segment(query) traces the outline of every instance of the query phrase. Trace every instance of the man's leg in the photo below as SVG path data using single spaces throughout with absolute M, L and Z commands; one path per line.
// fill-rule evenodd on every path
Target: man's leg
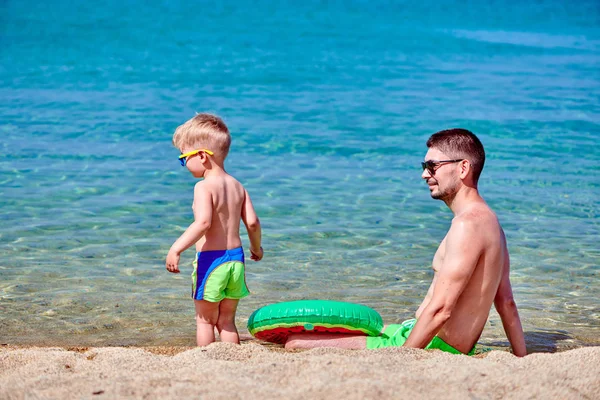
M 348 349 L 366 349 L 366 336 L 330 333 L 299 333 L 297 334 L 291 334 L 285 344 L 285 349 L 329 347 Z

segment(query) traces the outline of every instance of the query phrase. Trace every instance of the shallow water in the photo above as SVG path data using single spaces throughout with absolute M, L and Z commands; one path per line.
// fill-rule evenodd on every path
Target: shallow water
M 419 171 L 428 135 L 440 129 L 461 126 L 478 133 L 489 155 L 480 183 L 481 192 L 499 216 L 507 235 L 512 261 L 512 280 L 530 350 L 545 351 L 600 344 L 599 269 L 599 223 L 600 151 L 596 144 L 600 131 L 600 8 L 596 2 L 516 4 L 506 1 L 465 6 L 453 2 L 325 4 L 314 2 L 273 7 L 268 4 L 206 7 L 172 3 L 150 6 L 131 0 L 94 7 L 63 2 L 8 2 L 1 5 L 0 30 L 0 205 L 0 342 L 13 344 L 144 345 L 186 345 L 194 342 L 193 304 L 189 298 L 192 250 L 183 256 L 187 263 L 181 275 L 168 275 L 163 265 L 167 249 L 190 222 L 193 179 L 175 160 L 179 152 L 170 145 L 173 130 L 197 111 L 214 111 L 226 120 L 234 137 L 226 168 L 248 188 L 263 223 L 265 258 L 261 263 L 249 262 L 247 280 L 253 295 L 241 302 L 237 319 L 242 332 L 252 310 L 276 301 L 310 298 L 326 298 L 364 303 L 376 309 L 390 323 L 406 319 L 416 310 L 431 280 L 430 261 L 452 218 L 443 203 L 431 200 Z M 507 342 L 494 311 L 479 343 L 500 348 Z

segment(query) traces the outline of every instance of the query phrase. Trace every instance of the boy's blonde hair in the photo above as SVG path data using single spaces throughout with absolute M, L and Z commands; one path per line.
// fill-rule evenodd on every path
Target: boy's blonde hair
M 173 138 L 173 145 L 181 150 L 185 148 L 196 150 L 197 149 L 204 148 L 212 151 L 218 156 L 224 160 L 228 154 L 231 142 L 231 137 L 228 128 L 221 118 L 215 115 L 204 113 L 199 113 L 194 117 L 187 121 L 176 129 Z

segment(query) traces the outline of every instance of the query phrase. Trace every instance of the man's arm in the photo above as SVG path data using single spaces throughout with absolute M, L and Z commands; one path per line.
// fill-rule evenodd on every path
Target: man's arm
M 433 295 L 433 290 L 435 286 L 437 278 L 435 274 L 434 276 L 431 283 L 427 293 L 424 299 L 415 314 L 415 318 L 419 319 L 421 314 L 425 308 L 429 303 Z
M 418 348 L 425 348 L 450 317 L 458 299 L 465 288 L 476 266 L 483 248 L 483 241 L 476 231 L 475 222 L 468 220 L 454 221 L 447 236 L 445 253 L 443 263 L 437 274 L 437 281 L 430 301 L 423 310 L 404 346 Z
M 521 357 L 527 355 L 525 341 L 521 323 L 516 304 L 513 297 L 512 289 L 509 277 L 510 265 L 509 256 L 507 251 L 505 265 L 501 282 L 494 300 L 494 304 L 497 311 L 500 316 L 504 329 L 512 348 L 514 355 Z

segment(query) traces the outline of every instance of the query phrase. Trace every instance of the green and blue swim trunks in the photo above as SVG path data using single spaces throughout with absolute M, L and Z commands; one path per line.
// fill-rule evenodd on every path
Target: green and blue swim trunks
M 242 247 L 228 250 L 219 250 L 198 252 L 194 264 L 194 270 L 192 273 L 192 297 L 196 300 L 204 300 L 212 302 L 219 302 L 225 298 L 234 299 L 240 299 L 249 295 L 249 291 L 245 282 L 245 264 L 244 253 Z
M 380 336 L 374 337 L 367 337 L 367 341 L 366 343 L 367 349 L 374 349 L 392 347 L 400 347 L 405 343 L 416 323 L 417 319 L 411 319 L 399 324 L 392 324 L 387 326 L 385 330 Z M 447 343 L 436 335 L 424 349 L 437 349 L 454 354 L 464 354 Z M 476 347 L 474 347 L 467 355 L 473 355 Z

